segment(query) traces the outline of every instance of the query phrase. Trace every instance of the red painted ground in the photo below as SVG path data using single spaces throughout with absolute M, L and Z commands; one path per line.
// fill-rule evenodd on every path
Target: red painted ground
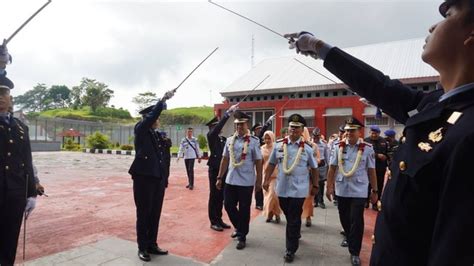
M 37 207 L 29 219 L 27 226 L 27 260 L 38 258 L 108 238 L 112 236 L 135 241 L 135 209 L 132 192 L 132 182 L 127 172 L 132 158 L 107 155 L 82 155 L 77 160 L 78 154 L 56 153 L 51 160 L 48 154 L 35 154 L 35 160 L 40 172 L 40 177 L 49 197 L 39 198 Z M 158 239 L 159 245 L 174 254 L 192 258 L 202 262 L 210 263 L 231 241 L 230 235 L 233 229 L 217 232 L 209 229 L 209 223 L 207 213 L 208 189 L 207 167 L 204 160 L 202 164 L 196 164 L 195 177 L 195 187 L 193 191 L 186 189 L 187 180 L 184 167 L 184 161 L 177 163 L 173 162 L 171 172 L 170 185 L 166 192 Z M 370 210 L 366 212 L 366 229 L 361 257 L 364 262 L 368 262 L 370 251 L 374 220 L 376 213 Z M 21 234 L 16 263 L 22 263 L 22 236 Z M 253 217 L 259 214 L 253 207 Z M 224 211 L 224 221 L 229 221 Z

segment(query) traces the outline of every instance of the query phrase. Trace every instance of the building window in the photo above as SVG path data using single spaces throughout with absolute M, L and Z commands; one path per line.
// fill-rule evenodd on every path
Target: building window
M 256 98 L 257 101 L 260 101 L 260 97 L 258 95 Z
M 333 93 L 333 96 L 337 96 L 338 94 L 337 90 L 336 92 L 335 90 Z
M 251 127 L 257 123 L 261 123 L 263 125 L 270 116 L 273 115 L 273 111 L 269 110 L 259 110 L 257 111 L 243 111 L 243 112 L 251 117 L 250 121 L 249 122 L 249 126 Z M 272 124 L 268 130 L 274 131 L 275 127 L 274 123 L 272 123 Z
M 320 97 L 320 93 L 318 93 L 320 92 L 316 93 L 316 97 Z
M 329 93 L 328 92 L 324 92 L 324 97 L 328 97 L 329 95 Z
M 270 99 L 273 100 L 275 99 L 275 96 L 273 95 L 271 95 Z
M 343 96 L 347 96 L 347 91 L 343 91 L 342 94 Z
M 282 95 L 278 95 L 278 99 L 282 99 L 284 97 Z
M 299 94 L 299 98 L 303 98 L 305 96 L 303 94 Z
M 388 126 L 389 124 L 388 117 L 385 116 L 379 119 L 376 119 L 375 116 L 369 116 L 365 118 L 365 125 L 371 125 Z
M 263 96 L 263 100 L 267 100 L 267 96 Z
M 253 101 L 253 97 L 250 97 L 250 101 Z
M 423 86 L 423 91 L 429 91 L 429 87 L 430 86 L 427 85 Z

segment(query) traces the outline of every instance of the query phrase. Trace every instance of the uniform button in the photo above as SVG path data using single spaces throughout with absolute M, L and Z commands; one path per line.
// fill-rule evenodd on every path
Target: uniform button
M 401 141 L 403 145 L 406 141 L 406 137 L 402 137 L 401 140 Z
M 10 157 L 11 155 L 10 151 L 9 153 L 8 151 L 7 156 Z
M 382 204 L 380 200 L 378 201 L 377 202 L 377 208 L 379 212 L 382 211 Z
M 148 157 L 146 156 L 143 158 L 148 159 Z
M 375 244 L 375 237 L 374 233 L 371 237 L 372 243 L 373 244 Z
M 5 170 L 9 170 L 9 166 L 7 166 L 9 165 L 5 166 Z
M 24 167 L 26 165 L 23 163 L 22 162 L 21 167 Z
M 13 140 L 11 139 L 10 138 L 9 143 L 13 143 Z
M 20 136 L 20 139 L 23 139 L 23 136 Z
M 401 171 L 405 171 L 406 169 L 406 163 L 403 161 L 402 160 L 399 164 L 399 168 Z

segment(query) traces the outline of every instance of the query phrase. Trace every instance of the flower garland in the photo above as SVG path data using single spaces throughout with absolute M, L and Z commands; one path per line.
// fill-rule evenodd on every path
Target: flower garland
M 288 170 L 287 164 L 288 166 L 288 152 L 287 148 L 288 142 L 288 138 L 285 138 L 283 141 L 283 150 L 284 154 L 283 163 L 283 172 L 287 175 L 291 174 L 291 173 L 299 162 L 301 157 L 302 151 L 303 153 L 305 143 L 301 137 L 299 140 L 299 148 L 295 159 L 293 163 L 289 169 Z
M 236 168 L 242 165 L 243 165 L 244 161 L 245 161 L 248 150 L 248 146 L 250 142 L 250 137 L 247 133 L 244 137 L 244 142 L 242 150 L 241 159 L 237 164 L 234 151 L 234 146 L 235 140 L 238 136 L 237 132 L 235 132 L 230 143 L 230 147 L 229 148 L 231 163 L 234 169 L 235 168 Z
M 345 178 L 346 177 L 351 177 L 355 172 L 357 168 L 360 163 L 365 147 L 365 143 L 361 141 L 358 145 L 358 150 L 355 162 L 349 172 L 345 172 L 344 168 L 343 167 L 343 161 L 342 157 L 344 148 L 346 147 L 346 142 L 342 140 L 339 144 L 338 162 L 338 166 L 339 170 Z

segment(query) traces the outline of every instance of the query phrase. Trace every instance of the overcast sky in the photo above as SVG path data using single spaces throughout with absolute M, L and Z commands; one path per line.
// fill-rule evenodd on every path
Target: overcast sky
M 136 107 L 130 100 L 140 92 L 153 91 L 160 96 L 167 90 L 174 88 L 200 61 L 217 46 L 218 51 L 193 74 L 168 104 L 169 108 L 209 105 L 222 101 L 219 91 L 251 69 L 252 35 L 255 40 L 255 64 L 266 58 L 293 55 L 284 39 L 205 1 L 109 0 L 54 0 L 51 4 L 17 35 L 8 46 L 13 58 L 13 64 L 7 66 L 8 75 L 15 83 L 14 96 L 24 93 L 36 84 L 76 86 L 84 76 L 106 83 L 116 93 L 110 104 L 128 109 L 134 114 Z M 426 37 L 429 26 L 442 19 L 437 10 L 440 1 L 429 0 L 423 1 L 380 0 L 376 1 L 269 1 L 219 1 L 214 1 L 251 18 L 281 33 L 294 32 L 302 30 L 310 31 L 323 40 L 340 47 L 349 47 L 373 43 Z M 2 0 L 2 26 L 0 30 L 0 37 L 7 38 L 28 17 L 46 1 L 40 0 Z

